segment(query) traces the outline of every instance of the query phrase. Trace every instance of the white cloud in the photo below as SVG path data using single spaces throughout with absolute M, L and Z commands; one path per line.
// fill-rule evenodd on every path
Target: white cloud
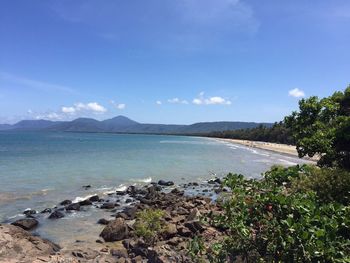
M 110 102 L 116 109 L 121 110 L 125 109 L 126 108 L 126 104 L 124 103 L 117 103 L 113 100 L 110 101 Z
M 72 114 L 76 112 L 76 109 L 73 107 L 62 107 L 61 110 L 63 113 Z
M 126 104 L 120 103 L 122 104 L 118 104 L 117 103 L 116 108 L 122 110 L 126 108 Z
M 91 111 L 95 113 L 103 113 L 107 111 L 107 109 L 101 105 L 96 102 L 91 102 L 86 104 L 82 103 L 77 103 L 74 105 L 76 110 L 78 111 L 82 110 Z
M 85 103 L 78 102 L 80 103 L 75 103 L 74 106 L 65 107 L 67 106 L 65 106 L 61 108 L 61 112 L 67 114 L 73 114 L 84 111 L 87 112 L 98 113 L 100 113 L 98 114 L 107 112 L 107 109 L 101 105 L 96 102 L 92 102 L 84 104 Z
M 186 100 L 181 100 L 178 98 L 171 98 L 173 99 L 168 99 L 168 102 L 174 104 L 188 104 L 188 101 Z
M 156 101 L 157 106 L 158 105 L 162 105 L 162 103 L 159 99 L 158 101 Z
M 201 92 L 198 97 L 193 99 L 192 102 L 193 104 L 198 105 L 231 105 L 232 103 L 231 101 L 224 98 L 218 96 L 208 97 L 209 98 L 204 97 L 204 92 Z
M 63 116 L 55 112 L 50 112 L 48 113 L 40 114 L 36 116 L 35 115 L 35 119 L 40 120 L 40 119 L 51 120 L 62 120 L 62 118 Z
M 304 91 L 301 90 L 297 88 L 293 89 L 289 91 L 289 96 L 291 96 L 297 98 L 304 97 L 305 95 Z

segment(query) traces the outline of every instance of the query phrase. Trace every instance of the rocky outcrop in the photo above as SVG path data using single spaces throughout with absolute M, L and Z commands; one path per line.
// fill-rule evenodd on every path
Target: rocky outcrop
M 32 235 L 28 232 L 19 227 L 12 225 L 8 225 L 0 224 L 0 262 L 8 263 L 23 262 L 50 262 L 51 257 L 61 248 L 59 246 L 51 242 Z

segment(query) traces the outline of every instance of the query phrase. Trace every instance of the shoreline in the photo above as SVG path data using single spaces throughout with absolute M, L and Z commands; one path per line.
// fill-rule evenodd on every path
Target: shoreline
M 23 217 L 9 224 L 0 224 L 0 237 L 7 245 L 5 250 L 0 251 L 0 262 L 19 262 L 15 260 L 25 260 L 24 262 L 121 262 L 164 262 L 192 262 L 187 249 L 192 238 L 197 235 L 203 236 L 206 244 L 210 244 L 213 240 L 220 238 L 225 234 L 221 230 L 200 222 L 200 215 L 204 215 L 210 212 L 220 212 L 221 208 L 214 201 L 219 193 L 228 191 L 221 186 L 221 179 L 216 178 L 201 182 L 193 182 L 176 184 L 172 181 L 161 180 L 157 183 L 153 182 L 137 187 L 132 185 L 121 191 L 115 191 L 105 196 L 93 196 L 80 201 L 64 200 L 52 208 L 48 208 L 40 212 L 35 210 L 26 210 Z M 93 224 L 99 228 L 99 233 L 81 239 L 79 233 L 87 226 L 84 219 L 80 219 L 76 229 L 79 229 L 73 243 L 54 243 L 37 235 L 36 231 L 46 221 L 51 222 L 53 228 L 59 223 L 70 224 L 63 219 L 73 213 L 90 213 L 91 209 L 107 212 L 100 219 Z M 163 232 L 157 236 L 157 241 L 152 245 L 145 243 L 143 238 L 138 236 L 135 231 L 135 221 L 139 212 L 147 209 L 160 209 L 164 214 L 162 221 L 164 225 Z M 26 250 L 16 251 L 13 247 L 19 242 Z M 124 205 L 123 199 L 128 199 Z
M 229 142 L 229 143 L 242 145 L 248 147 L 260 149 L 272 152 L 286 155 L 299 158 L 298 153 L 296 149 L 296 146 L 284 144 L 273 143 L 269 142 L 255 141 L 243 140 L 235 139 L 217 138 L 213 138 L 213 139 L 224 142 Z M 302 159 L 314 162 L 317 162 L 319 158 L 315 156 L 313 157 L 304 157 L 300 159 Z

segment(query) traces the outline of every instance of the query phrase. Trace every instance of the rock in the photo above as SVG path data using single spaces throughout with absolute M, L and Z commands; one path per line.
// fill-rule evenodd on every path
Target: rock
M 51 255 L 59 251 L 60 247 L 57 245 L 49 241 L 33 235 L 19 227 L 11 225 L 0 224 L 0 262 L 12 263 L 16 262 L 52 262 L 50 259 Z M 58 262 L 64 262 L 63 260 Z M 38 258 L 42 259 L 39 261 Z
M 37 211 L 35 210 L 27 209 L 29 210 L 25 210 L 23 213 L 24 215 L 29 216 L 33 215 L 37 213 Z
M 104 225 L 108 225 L 108 224 L 110 221 L 106 219 L 102 218 L 100 219 L 99 219 L 97 223 L 100 224 Z
M 124 213 L 128 216 L 128 219 L 132 220 L 136 217 L 137 207 L 128 207 L 124 209 L 123 212 Z
M 43 210 L 39 213 L 51 213 L 52 211 L 52 209 L 51 208 L 47 208 Z
M 127 199 L 126 199 L 125 203 L 132 203 L 133 201 L 134 200 L 129 198 Z
M 84 185 L 86 186 L 81 186 L 86 190 L 88 189 L 91 188 L 91 185 Z
M 92 202 L 98 202 L 100 199 L 98 195 L 93 195 L 95 196 L 92 196 L 88 199 Z
M 29 218 L 25 218 L 27 219 L 20 219 L 12 223 L 12 225 L 20 227 L 25 230 L 31 230 L 37 226 L 38 225 L 38 221 L 35 219 Z
M 190 213 L 187 218 L 187 221 L 192 221 L 198 219 L 199 219 L 199 218 L 201 215 L 198 209 L 196 208 L 195 208 L 191 210 Z
M 87 206 L 92 205 L 92 201 L 88 199 L 81 201 L 79 203 L 80 206 Z
M 73 203 L 71 204 L 65 207 L 67 208 L 64 208 L 68 211 L 69 211 L 73 210 L 78 211 L 80 210 L 80 206 L 79 203 Z
M 128 237 L 128 227 L 124 219 L 120 218 L 117 218 L 116 220 L 110 221 L 108 225 L 104 228 L 100 235 L 106 242 L 110 242 L 119 241 L 124 239 Z
M 174 185 L 174 182 L 173 181 L 169 181 L 159 180 L 158 183 L 159 185 L 164 186 L 170 186 Z
M 65 200 L 61 202 L 60 205 L 65 206 L 73 203 L 72 202 L 71 200 Z
M 192 231 L 187 228 L 187 227 L 182 226 L 178 228 L 178 232 L 180 236 L 187 237 L 191 237 L 192 235 Z
M 124 191 L 116 191 L 116 195 L 120 195 L 121 196 L 126 194 L 128 192 Z
M 120 258 L 128 258 L 128 253 L 126 249 L 124 248 L 120 248 L 116 249 L 112 249 L 111 252 L 112 256 L 114 256 Z
M 177 229 L 175 224 L 169 223 L 171 224 L 167 224 L 163 233 L 164 237 L 167 239 L 174 237 L 177 233 Z
M 199 221 L 189 221 L 184 224 L 185 226 L 186 227 L 194 233 L 200 232 L 204 231 L 204 228 Z
M 132 259 L 132 263 L 143 263 L 144 262 L 141 256 L 139 255 L 140 256 L 136 256 L 136 257 Z
M 52 212 L 48 218 L 51 219 L 57 219 L 65 217 L 63 216 L 65 215 L 61 212 L 57 210 L 53 212 L 53 214 Z
M 172 190 L 171 193 L 173 194 L 180 195 L 184 195 L 184 192 L 179 190 L 180 189 L 176 188 Z
M 208 180 L 208 184 L 221 184 L 222 182 L 220 178 L 216 178 Z
M 188 210 L 184 209 L 186 208 L 180 207 L 177 209 L 177 214 L 180 215 L 185 215 L 189 214 Z
M 101 207 L 99 208 L 104 209 L 111 209 L 115 208 L 115 203 L 103 203 Z

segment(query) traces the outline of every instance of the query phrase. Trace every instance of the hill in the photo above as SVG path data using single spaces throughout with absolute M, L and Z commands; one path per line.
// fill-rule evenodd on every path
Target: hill
M 234 130 L 241 129 L 254 128 L 263 125 L 269 127 L 273 125 L 269 123 L 239 122 L 204 122 L 187 125 L 146 124 L 137 122 L 124 116 L 118 116 L 114 118 L 100 121 L 90 118 L 80 118 L 70 121 L 62 121 L 58 122 L 43 120 L 24 120 L 12 125 L 4 124 L 0 126 L 0 130 L 47 131 L 79 132 L 100 132 L 123 133 L 170 134 L 200 134 L 218 131 Z

